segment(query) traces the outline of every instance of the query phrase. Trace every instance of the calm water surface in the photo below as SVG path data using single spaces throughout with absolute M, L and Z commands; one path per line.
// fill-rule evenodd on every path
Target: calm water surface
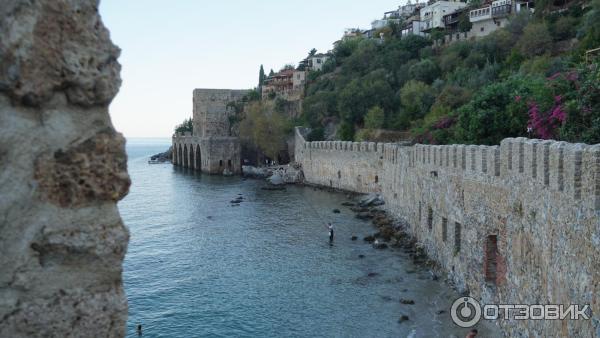
M 414 266 L 402 251 L 378 251 L 361 241 L 351 242 L 351 235 L 362 237 L 374 231 L 369 223 L 354 218 L 354 214 L 339 204 L 347 200 L 345 196 L 299 187 L 288 187 L 286 191 L 264 191 L 262 181 L 200 175 L 177 169 L 169 165 L 147 165 L 148 156 L 165 150 L 170 143 L 167 139 L 134 139 L 128 141 L 129 171 L 133 181 L 131 192 L 119 205 L 122 216 L 131 233 L 131 240 L 124 264 L 124 282 L 129 304 L 128 336 L 136 338 L 135 325 L 143 323 L 145 337 L 444 337 L 455 335 L 463 338 L 468 331 L 452 325 L 448 311 L 457 294 L 441 282 L 431 280 L 429 272 Z M 336 240 L 332 247 L 328 243 L 325 221 L 333 221 L 336 227 Z M 237 208 L 229 203 L 241 193 L 245 201 Z M 479 328 L 483 338 L 496 335 L 496 331 Z M 399 298 L 415 299 L 416 305 L 402 305 Z M 410 321 L 398 324 L 400 314 L 409 315 Z M 342 214 L 332 214 L 333 208 L 340 208 Z

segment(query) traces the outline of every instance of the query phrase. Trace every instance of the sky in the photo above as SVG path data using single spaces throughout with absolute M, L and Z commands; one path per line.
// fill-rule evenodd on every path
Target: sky
M 250 89 L 257 86 L 259 69 L 262 63 L 267 73 L 272 69 L 277 70 L 289 63 L 296 64 L 305 57 L 312 48 L 324 53 L 332 48 L 332 43 L 342 36 L 345 28 L 370 28 L 370 22 L 383 16 L 384 12 L 395 9 L 405 1 L 383 0 L 358 1 L 340 0 L 307 0 L 299 1 L 277 0 L 214 0 L 100 0 L 100 15 L 111 33 L 111 38 L 122 50 L 119 61 L 122 65 L 121 75 L 123 82 L 120 91 L 109 107 L 114 126 L 127 137 L 170 137 L 176 125 L 192 115 L 192 93 L 194 88 Z

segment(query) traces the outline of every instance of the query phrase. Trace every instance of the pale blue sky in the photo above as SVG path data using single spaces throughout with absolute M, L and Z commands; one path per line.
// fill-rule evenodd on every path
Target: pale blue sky
M 334 0 L 309 0 L 299 1 L 265 0 L 261 1 L 235 0 L 197 1 L 189 0 L 101 0 L 100 11 L 105 24 L 110 29 L 112 39 L 122 50 L 121 58 L 123 86 L 109 109 L 116 128 L 128 137 L 166 137 L 172 134 L 174 125 L 191 116 L 193 88 L 251 88 L 257 85 L 259 66 L 263 64 L 267 72 L 272 68 L 276 71 L 287 63 L 298 63 L 313 47 L 322 52 L 332 49 L 332 43 L 340 38 L 345 28 L 356 27 L 369 28 L 371 21 L 381 17 L 385 11 L 393 10 L 406 1 L 384 0 L 354 1 Z

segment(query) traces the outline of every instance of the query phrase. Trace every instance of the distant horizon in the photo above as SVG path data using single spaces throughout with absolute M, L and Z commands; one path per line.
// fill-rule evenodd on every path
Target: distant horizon
M 215 3 L 201 3 L 190 0 L 180 0 L 167 5 L 157 0 L 132 0 L 125 2 L 113 0 L 101 0 L 100 13 L 105 24 L 111 32 L 111 40 L 123 50 L 119 61 L 122 65 L 121 75 L 123 82 L 120 92 L 110 106 L 110 115 L 116 129 L 128 138 L 169 138 L 178 124 L 192 116 L 192 91 L 197 88 L 251 89 L 257 86 L 261 63 L 267 73 L 272 69 L 276 71 L 290 63 L 296 65 L 313 47 L 323 53 L 333 48 L 332 43 L 341 38 L 345 28 L 370 28 L 371 21 L 381 18 L 386 11 L 396 9 L 407 1 L 379 0 L 349 6 L 347 1 L 337 0 L 321 3 L 315 0 L 307 0 L 301 5 L 273 0 L 254 2 L 232 0 Z

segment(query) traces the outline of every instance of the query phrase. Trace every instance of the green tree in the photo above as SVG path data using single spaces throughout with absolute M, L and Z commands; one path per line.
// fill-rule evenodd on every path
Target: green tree
M 284 115 L 275 111 L 273 102 L 251 102 L 245 109 L 245 117 L 240 124 L 240 138 L 247 144 L 251 145 L 251 148 L 257 149 L 270 158 L 277 159 L 280 152 L 286 150 L 286 138 L 291 131 L 291 123 Z
M 187 119 L 186 119 L 180 124 L 175 127 L 175 132 L 178 133 L 182 133 L 189 132 L 193 133 L 193 119 L 191 118 Z
M 429 84 L 433 83 L 434 80 L 440 76 L 440 70 L 437 64 L 431 59 L 425 59 L 415 64 L 409 68 L 409 74 L 413 79 Z
M 408 113 L 411 118 L 420 118 L 426 114 L 433 102 L 434 98 L 428 85 L 420 81 L 410 80 L 404 85 L 400 91 L 400 96 L 402 104 L 406 113 Z
M 523 35 L 518 41 L 517 45 L 522 55 L 530 57 L 540 55 L 549 52 L 552 45 L 552 39 L 548 30 L 544 23 L 531 23 L 525 27 Z
M 261 64 L 259 72 L 259 81 L 258 86 L 259 90 L 262 89 L 264 82 L 266 76 L 264 70 L 263 65 Z
M 470 12 L 466 11 L 462 13 L 459 16 L 458 28 L 460 32 L 466 32 L 470 31 L 472 27 L 472 23 L 470 22 L 469 13 Z
M 373 106 L 367 113 L 364 122 L 365 128 L 370 129 L 379 129 L 383 127 L 385 116 L 384 111 L 381 107 L 377 106 Z

